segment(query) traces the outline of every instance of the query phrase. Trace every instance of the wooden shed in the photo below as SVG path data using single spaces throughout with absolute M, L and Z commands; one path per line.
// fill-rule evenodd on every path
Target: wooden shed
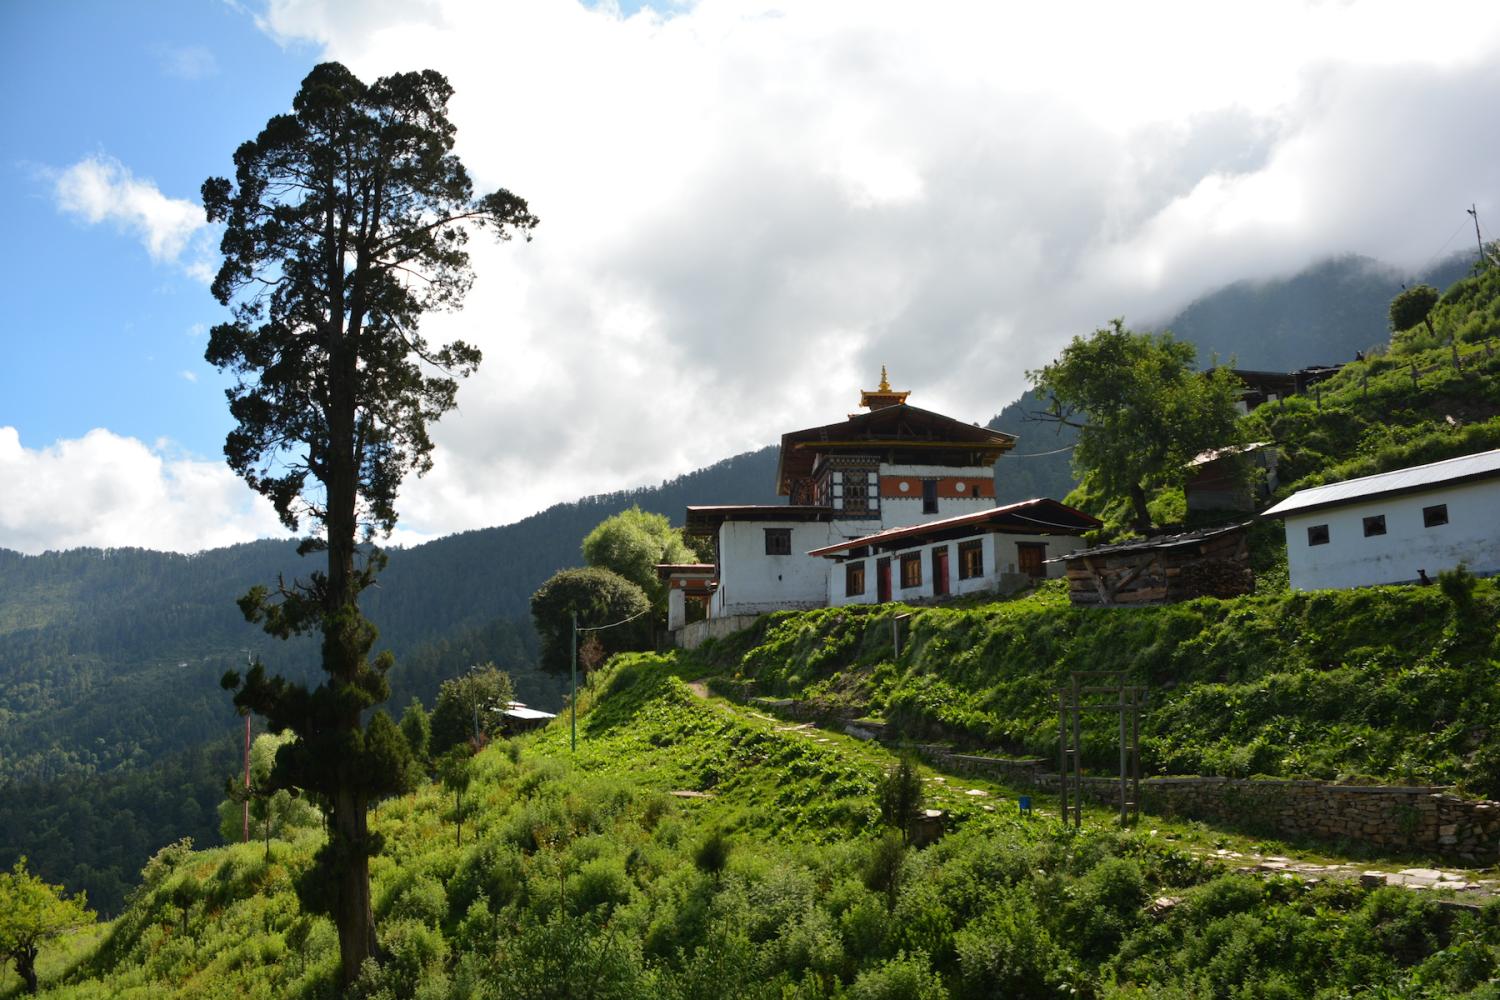
M 1060 557 L 1065 564 L 1071 602 L 1076 605 L 1114 605 L 1168 603 L 1202 596 L 1229 597 L 1247 593 L 1253 588 L 1245 523 L 1080 550 Z

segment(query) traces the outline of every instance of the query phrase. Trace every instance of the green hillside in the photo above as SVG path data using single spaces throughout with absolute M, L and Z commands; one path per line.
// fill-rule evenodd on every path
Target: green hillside
M 1430 894 L 1236 874 L 1193 851 L 1170 829 L 1117 832 L 1095 818 L 1076 836 L 1041 814 L 1023 815 L 996 785 L 926 772 L 929 802 L 949 812 L 951 832 L 936 844 L 918 850 L 881 836 L 876 793 L 893 758 L 877 746 L 787 726 L 728 702 L 700 697 L 683 681 L 695 665 L 680 657 L 637 656 L 614 661 L 588 687 L 575 755 L 561 721 L 535 737 L 489 748 L 478 757 L 462 844 L 454 843 L 454 800 L 436 785 L 379 806 L 372 824 L 387 840 L 373 873 L 385 964 L 369 970 L 351 995 L 366 997 L 678 998 L 1207 997 L 1493 996 L 1500 932 L 1494 909 L 1446 910 Z M 150 862 L 128 910 L 110 926 L 63 942 L 42 958 L 44 997 L 335 997 L 336 939 L 328 919 L 300 911 L 294 886 L 321 834 L 311 833 L 296 842 L 238 846 L 199 852 L 165 850 Z

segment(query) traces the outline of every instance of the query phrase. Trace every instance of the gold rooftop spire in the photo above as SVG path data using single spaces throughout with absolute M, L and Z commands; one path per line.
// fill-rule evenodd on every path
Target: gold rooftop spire
M 886 366 L 882 364 L 880 381 L 878 390 L 865 390 L 861 391 L 860 406 L 872 411 L 894 405 L 904 404 L 906 399 L 910 395 L 910 391 L 896 391 L 892 390 L 888 377 Z

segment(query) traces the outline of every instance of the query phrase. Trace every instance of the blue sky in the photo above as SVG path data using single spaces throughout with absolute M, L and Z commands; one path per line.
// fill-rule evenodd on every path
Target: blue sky
M 1326 255 L 1355 251 L 1416 268 L 1460 233 L 1471 201 L 1488 225 L 1500 219 L 1500 133 L 1476 125 L 1500 100 L 1500 4 L 1454 0 L 1429 4 L 1418 19 L 1400 2 L 1089 3 L 1064 9 L 951 0 L 918 8 L 897 0 L 701 0 L 652 6 L 560 0 L 173 0 L 148 3 L 0 1 L 0 201 L 5 292 L 0 301 L 0 548 L 133 544 L 190 551 L 279 531 L 268 510 L 223 467 L 224 379 L 202 361 L 207 328 L 224 314 L 206 290 L 215 248 L 196 203 L 203 179 L 231 172 L 233 149 L 283 109 L 314 62 L 337 58 L 363 77 L 432 66 L 451 78 L 460 152 L 481 188 L 504 185 L 527 197 L 543 222 L 532 245 L 475 246 L 476 284 L 462 313 L 428 319 L 429 336 L 477 341 L 488 358 L 436 431 L 436 469 L 402 491 L 400 542 L 511 521 L 560 500 L 661 480 L 846 413 L 884 363 L 917 404 L 980 422 L 1000 410 L 1067 339 L 1119 316 L 1148 325 L 1227 281 L 1290 273 Z
M 256 28 L 251 16 L 223 4 L 195 2 L 152 3 L 150 18 L 141 17 L 142 6 L 95 0 L 87 3 L 7 3 L 0 10 L 0 83 L 7 98 L 0 206 L 12 237 L 0 244 L 0 258 L 10 289 L 0 300 L 7 363 L 0 367 L 0 423 L 18 426 L 24 445 L 37 447 L 103 427 L 150 442 L 166 436 L 196 454 L 215 455 L 228 425 L 219 378 L 203 361 L 204 328 L 222 314 L 203 283 L 174 262 L 153 260 L 136 234 L 109 223 L 100 227 L 60 213 L 54 199 L 55 173 L 90 157 L 116 161 L 172 198 L 191 199 L 206 176 L 230 173 L 232 150 L 286 104 L 316 52 L 310 44 L 283 48 Z

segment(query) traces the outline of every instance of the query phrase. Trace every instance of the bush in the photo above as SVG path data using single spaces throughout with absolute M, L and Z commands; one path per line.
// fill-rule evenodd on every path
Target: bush
M 919 952 L 909 957 L 903 951 L 895 958 L 858 976 L 847 994 L 852 1000 L 947 1000 L 949 995 L 941 980 L 931 969 L 926 955 Z

